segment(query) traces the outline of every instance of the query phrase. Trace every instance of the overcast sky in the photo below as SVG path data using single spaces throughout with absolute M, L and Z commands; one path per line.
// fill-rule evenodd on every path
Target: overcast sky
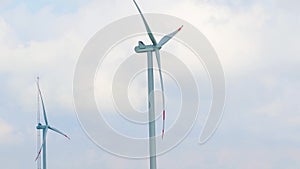
M 230 0 L 154 0 L 150 1 L 138 0 L 139 5 L 145 13 L 162 13 L 178 17 L 192 24 L 202 32 L 214 47 L 223 66 L 226 82 L 226 104 L 223 117 L 219 127 L 213 137 L 205 144 L 201 145 L 197 144 L 202 125 L 206 114 L 199 114 L 196 125 L 184 141 L 168 153 L 158 157 L 158 168 L 164 169 L 171 168 L 177 169 L 186 168 L 225 169 L 252 168 L 275 169 L 300 168 L 300 142 L 300 106 L 298 98 L 300 97 L 300 76 L 299 72 L 300 58 L 300 49 L 297 45 L 300 41 L 300 22 L 299 1 L 293 0 L 236 1 Z M 126 16 L 138 14 L 131 0 L 90 0 L 40 1 L 0 0 L 0 78 L 1 82 L 0 93 L 0 167 L 7 169 L 36 168 L 35 160 L 36 152 L 36 92 L 35 79 L 38 74 L 41 78 L 41 86 L 44 93 L 49 122 L 66 133 L 72 138 L 68 141 L 56 134 L 48 132 L 48 168 L 97 169 L 129 169 L 148 168 L 148 160 L 134 160 L 115 156 L 100 149 L 86 136 L 77 119 L 73 102 L 72 86 L 73 76 L 77 60 L 86 43 L 98 31 L 110 23 Z

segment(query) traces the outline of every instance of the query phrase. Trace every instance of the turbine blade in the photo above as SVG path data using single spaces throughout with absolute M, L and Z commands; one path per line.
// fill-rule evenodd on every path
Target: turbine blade
M 36 156 L 35 161 L 37 161 L 37 169 L 41 169 L 41 159 L 39 158 L 41 151 L 42 147 L 38 147 L 41 145 L 41 141 L 40 132 L 38 129 L 37 134 L 37 158 Z
M 148 35 L 154 46 L 158 45 L 157 44 L 157 43 L 153 35 L 147 22 L 138 5 L 135 0 L 133 0 L 135 4 L 135 5 L 137 8 L 142 18 L 147 31 Z
M 48 128 L 62 135 L 70 140 L 70 138 L 65 134 L 57 129 L 50 126 Z
M 163 112 L 162 110 L 163 121 L 162 134 L 162 138 L 164 137 L 165 127 L 165 100 L 164 89 L 163 80 L 161 68 L 160 55 L 159 50 L 157 49 L 155 50 L 156 58 L 159 70 L 160 80 L 161 88 L 162 92 Z
M 41 91 L 39 85 L 39 81 L 37 81 L 38 92 L 39 92 L 40 97 L 42 105 L 44 119 L 47 126 L 48 124 L 48 120 L 47 119 L 45 107 L 44 102 Z
M 169 34 L 164 36 L 159 42 L 157 46 L 157 47 L 161 47 L 171 39 L 182 29 L 183 25 L 175 31 Z
M 42 144 L 39 150 L 36 158 L 35 159 L 36 162 L 39 158 L 40 157 L 43 146 L 43 144 Z
M 41 154 L 41 152 L 45 143 L 47 131 L 47 127 L 44 132 L 46 133 L 44 134 L 43 135 L 43 142 L 39 150 L 36 158 L 35 159 L 36 162 L 39 158 Z

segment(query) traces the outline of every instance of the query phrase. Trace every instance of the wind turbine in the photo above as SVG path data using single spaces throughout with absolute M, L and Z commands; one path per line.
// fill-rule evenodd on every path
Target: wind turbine
M 42 157 L 43 163 L 43 169 L 46 169 L 46 138 L 48 129 L 49 129 L 55 132 L 60 134 L 69 139 L 70 139 L 67 135 L 55 128 L 50 126 L 48 123 L 44 102 L 41 91 L 39 85 L 39 77 L 37 77 L 37 83 L 38 95 L 39 99 L 38 98 L 38 105 L 40 100 L 41 101 L 43 114 L 45 125 L 43 125 L 39 122 L 37 126 L 36 129 L 38 130 L 42 130 L 42 144 L 38 152 L 37 156 L 35 160 L 36 162 L 39 158 L 40 159 L 41 152 L 43 152 L 43 159 Z M 39 169 L 39 164 L 38 167 Z M 39 117 L 38 120 L 39 121 Z M 39 138 L 38 139 L 39 141 Z
M 40 95 L 38 90 L 37 93 L 37 124 L 39 124 L 41 119 L 40 118 Z M 40 130 L 37 130 L 37 135 L 36 133 L 37 139 L 37 152 L 38 154 L 40 150 L 41 140 L 41 134 Z M 41 158 L 40 156 L 36 159 L 37 165 L 37 169 L 41 169 Z
M 153 35 L 147 22 L 138 5 L 135 0 L 133 0 L 133 1 L 139 12 L 141 16 L 149 37 L 152 43 L 152 45 L 146 45 L 141 41 L 138 42 L 138 46 L 135 47 L 135 52 L 138 53 L 147 53 L 148 79 L 148 109 L 149 131 L 149 142 L 150 164 L 150 169 L 156 169 L 156 151 L 155 128 L 155 116 L 154 109 L 155 111 L 154 98 L 154 91 L 153 68 L 153 60 L 152 53 L 155 52 L 157 62 L 159 70 L 161 90 L 162 90 L 162 100 L 163 108 L 162 115 L 163 123 L 162 134 L 162 138 L 163 138 L 165 130 L 165 101 L 163 81 L 160 58 L 160 53 L 159 51 L 162 47 L 165 44 L 170 40 L 181 30 L 183 26 L 182 26 L 175 31 L 167 35 L 166 35 L 157 43 L 155 38 Z

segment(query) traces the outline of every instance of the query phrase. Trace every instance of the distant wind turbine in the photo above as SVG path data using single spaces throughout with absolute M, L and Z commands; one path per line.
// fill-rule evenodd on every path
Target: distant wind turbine
M 45 125 L 42 125 L 39 121 L 36 129 L 38 130 L 42 130 L 42 141 L 43 141 L 41 146 L 39 150 L 38 151 L 37 157 L 36 157 L 35 161 L 39 161 L 37 162 L 39 163 L 41 152 L 43 152 L 43 158 L 42 156 L 43 165 L 43 169 L 46 169 L 46 138 L 48 129 L 49 129 L 55 132 L 60 134 L 69 139 L 70 139 L 67 135 L 55 128 L 50 126 L 48 123 L 44 102 L 41 91 L 39 85 L 39 77 L 37 77 L 37 81 L 38 97 L 38 105 L 40 100 L 41 101 L 43 114 Z M 40 168 L 39 164 L 38 163 L 38 168 Z M 39 115 L 38 116 L 38 122 L 39 120 Z M 39 110 L 38 113 L 39 114 Z M 38 136 L 39 137 L 39 133 Z M 39 140 L 39 138 L 37 139 Z M 37 142 L 39 143 L 39 141 Z
M 166 118 L 165 109 L 165 101 L 164 90 L 162 73 L 161 69 L 160 54 L 159 50 L 161 49 L 163 45 L 167 43 L 170 40 L 181 30 L 183 26 L 182 26 L 175 31 L 167 35 L 166 35 L 157 43 L 144 16 L 135 0 L 133 0 L 133 1 L 139 12 L 141 16 L 149 37 L 152 43 L 152 45 L 146 45 L 141 41 L 138 42 L 138 46 L 135 47 L 135 52 L 138 53 L 143 53 L 147 52 L 148 76 L 148 102 L 149 102 L 148 106 L 149 115 L 148 113 L 149 127 L 149 142 L 150 164 L 150 169 L 156 169 L 156 151 L 155 128 L 155 115 L 154 111 L 155 107 L 154 102 L 154 96 L 153 67 L 153 61 L 152 52 L 155 52 L 157 62 L 159 70 L 161 88 L 162 92 L 162 101 L 163 107 L 162 116 L 163 120 L 162 137 L 163 138 L 165 131 L 165 116 Z

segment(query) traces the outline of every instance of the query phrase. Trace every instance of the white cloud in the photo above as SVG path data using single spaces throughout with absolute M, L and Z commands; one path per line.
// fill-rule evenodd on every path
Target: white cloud
M 65 14 L 58 16 L 53 14 L 50 8 L 44 7 L 35 13 L 28 11 L 25 6 L 18 6 L 16 7 L 9 23 L 2 19 L 1 24 L 4 30 L 3 37 L 6 37 L 1 46 L 2 55 L 1 70 L 8 73 L 10 77 L 8 83 L 9 89 L 15 93 L 24 93 L 20 98 L 22 103 L 30 104 L 27 96 L 33 96 L 33 88 L 34 76 L 41 74 L 41 80 L 42 88 L 47 98 L 47 104 L 52 105 L 59 105 L 70 110 L 72 109 L 72 95 L 71 93 L 73 73 L 77 59 L 85 43 L 96 31 L 116 17 L 120 17 L 124 13 L 136 13 L 136 9 L 130 3 L 123 6 L 121 2 L 105 3 L 97 1 L 92 1 L 78 9 L 77 13 Z M 245 11 L 234 11 L 227 7 L 212 5 L 208 3 L 202 3 L 196 4 L 191 1 L 184 1 L 170 6 L 169 14 L 173 14 L 187 20 L 201 29 L 216 48 L 227 74 L 233 74 L 255 68 L 254 62 L 258 62 L 260 41 L 260 30 L 266 16 L 263 9 L 259 6 L 255 6 Z M 112 7 L 114 4 L 125 10 L 115 13 Z M 14 39 L 14 46 L 8 46 L 6 42 L 12 39 Z M 107 12 L 107 17 L 103 17 L 103 11 Z M 24 19 L 30 21 L 29 23 L 23 23 Z M 103 8 L 105 7 L 112 9 L 108 11 Z M 165 6 L 161 6 L 158 10 L 165 8 Z M 258 31 L 254 35 L 252 31 Z M 6 15 L 12 13 L 8 11 Z M 48 24 L 44 24 L 46 20 Z M 54 83 L 57 85 L 50 85 Z
M 144 12 L 162 12 L 182 18 L 193 24 L 209 38 L 218 53 L 224 67 L 230 90 L 225 117 L 226 123 L 221 124 L 222 132 L 226 133 L 218 137 L 211 143 L 199 148 L 192 145 L 190 149 L 187 144 L 182 144 L 182 154 L 175 152 L 162 157 L 159 163 L 165 168 L 180 168 L 206 166 L 213 168 L 229 168 L 234 165 L 238 168 L 244 168 L 258 161 L 252 160 L 253 156 L 259 157 L 258 167 L 268 167 L 284 158 L 286 163 L 290 161 L 299 166 L 299 163 L 295 162 L 299 154 L 297 150 L 299 138 L 297 132 L 299 127 L 298 84 L 299 43 L 299 16 L 297 11 L 282 10 L 281 6 L 274 6 L 257 2 L 251 3 L 250 6 L 241 10 L 234 8 L 229 4 L 188 1 L 175 1 L 149 2 L 139 0 Z M 45 98 L 47 108 L 51 114 L 59 114 L 65 112 L 53 110 L 62 110 L 73 111 L 72 96 L 72 83 L 73 73 L 77 58 L 84 45 L 93 34 L 107 24 L 124 16 L 138 13 L 131 1 L 93 1 L 81 6 L 76 12 L 57 15 L 49 7 L 44 7 L 35 13 L 31 13 L 23 6 L 5 12 L 0 18 L 0 69 L 1 87 L 0 91 L 10 96 L 1 95 L 4 105 L 15 104 L 14 108 L 24 110 L 20 113 L 35 111 L 36 91 L 34 82 L 36 74 L 41 76 L 41 85 Z M 103 151 L 98 154 L 92 151 L 86 151 L 85 142 L 78 141 L 74 146 L 72 161 L 80 161 L 81 165 L 73 166 L 73 168 L 85 166 L 85 161 L 81 160 L 82 155 L 77 149 L 85 151 L 88 168 L 96 168 L 100 164 L 97 157 L 103 155 Z M 10 144 L 14 140 L 23 139 L 20 134 L 10 123 L 0 120 L 0 143 L 5 146 Z M 106 168 L 134 166 L 130 168 L 140 168 L 136 164 L 146 165 L 148 161 L 129 161 L 125 159 L 118 159 L 116 164 L 108 154 L 104 159 Z M 251 144 L 254 148 L 249 150 L 244 142 L 245 138 L 241 138 L 244 133 L 257 142 L 268 140 L 259 145 Z M 270 143 L 277 144 L 279 139 L 283 140 L 280 144 L 283 154 L 279 153 Z M 133 93 L 132 97 L 137 99 L 134 103 L 140 105 L 141 96 L 137 93 Z M 15 118 L 15 116 L 4 114 L 15 121 L 17 128 L 21 128 L 17 122 L 25 120 Z M 181 157 L 185 162 L 180 165 L 174 164 L 174 160 Z M 279 132 L 284 135 L 268 137 L 277 133 L 282 127 L 282 131 L 289 129 L 287 133 Z M 61 159 L 52 158 L 52 162 L 60 166 Z M 137 86 L 133 86 L 132 91 L 145 90 Z M 32 140 L 25 141 L 24 146 L 33 145 Z M 210 149 L 216 146 L 223 146 L 227 149 Z M 287 9 L 295 8 L 291 4 L 283 8 Z M 108 91 L 102 91 L 104 95 L 109 95 Z M 231 146 L 227 144 L 228 140 L 232 142 Z M 62 121 L 70 121 L 65 117 Z M 216 157 L 218 164 L 214 165 Z M 269 72 L 273 76 L 267 76 Z M 29 155 L 28 151 L 23 153 Z M 104 84 L 109 85 L 109 81 Z M 263 151 L 260 146 L 264 146 Z
M 265 29 L 264 26 L 269 15 L 261 5 L 257 4 L 243 10 L 237 10 L 223 5 L 206 2 L 202 2 L 196 3 L 192 1 L 184 1 L 184 2 L 177 4 L 174 8 L 169 10 L 170 13 L 188 21 L 197 27 L 208 39 L 212 44 L 217 52 L 223 66 L 226 74 L 230 75 L 239 74 L 245 71 L 253 70 L 257 67 L 256 63 L 260 61 L 261 57 L 260 53 L 261 49 L 262 31 Z
M 21 140 L 20 135 L 21 134 L 16 131 L 15 130 L 12 125 L 10 125 L 6 122 L 4 120 L 0 119 L 0 145 L 13 145 L 20 142 Z

